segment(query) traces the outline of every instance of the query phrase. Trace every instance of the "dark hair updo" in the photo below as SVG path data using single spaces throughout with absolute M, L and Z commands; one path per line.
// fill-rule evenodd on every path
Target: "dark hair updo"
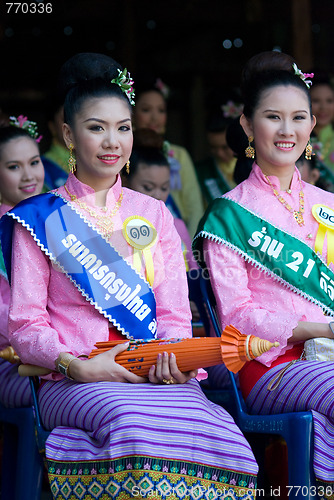
M 311 100 L 309 90 L 305 83 L 299 76 L 295 74 L 293 66 L 295 62 L 293 58 L 286 54 L 274 51 L 264 52 L 252 57 L 245 66 L 242 73 L 241 90 L 242 90 L 244 105 L 244 115 L 248 118 L 252 118 L 264 92 L 278 86 L 293 86 L 300 89 L 305 95 L 308 101 L 311 115 Z
M 140 164 L 144 164 L 149 167 L 155 165 L 170 168 L 169 165 L 168 160 L 163 151 L 164 141 L 162 137 L 151 129 L 146 129 L 139 129 L 134 132 L 134 139 L 132 152 L 130 158 L 130 163 L 131 167 L 127 178 L 132 178 L 138 170 Z
M 125 101 L 131 111 L 131 105 L 127 96 L 117 84 L 111 82 L 112 79 L 116 78 L 119 74 L 118 70 L 123 70 L 120 64 L 110 57 L 103 54 L 93 53 L 80 53 L 75 55 L 63 64 L 58 77 L 58 93 L 61 99 L 64 103 L 64 121 L 73 127 L 74 116 L 80 111 L 83 104 L 87 99 L 105 97 L 116 97 Z

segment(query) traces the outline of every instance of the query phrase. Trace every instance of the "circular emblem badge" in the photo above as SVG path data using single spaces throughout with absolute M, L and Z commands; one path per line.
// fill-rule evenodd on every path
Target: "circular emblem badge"
M 156 240 L 157 236 L 157 232 L 153 225 L 149 221 L 143 217 L 139 216 L 130 216 L 124 221 L 123 226 L 123 234 L 128 244 L 135 248 L 139 250 L 147 249 L 153 246 Z
M 318 223 L 330 229 L 334 230 L 334 210 L 329 207 L 326 206 L 321 204 L 317 204 L 312 207 L 312 214 Z

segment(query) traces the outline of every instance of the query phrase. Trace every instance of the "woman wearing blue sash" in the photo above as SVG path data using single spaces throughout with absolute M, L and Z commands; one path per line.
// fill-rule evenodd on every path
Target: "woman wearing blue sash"
M 318 495 L 333 498 L 334 491 L 334 409 L 333 405 L 334 367 L 333 362 L 304 359 L 303 351 L 306 340 L 322 338 L 333 339 L 334 291 L 333 257 L 334 195 L 302 181 L 295 163 L 305 149 L 306 158 L 310 159 L 313 152 L 308 142 L 315 122 L 311 109 L 309 91 L 312 75 L 302 73 L 289 55 L 266 52 L 253 57 L 246 66 L 243 73 L 244 110 L 240 122 L 249 139 L 246 155 L 255 159 L 250 177 L 212 204 L 201 223 L 193 244 L 195 253 L 203 266 L 207 266 L 217 301 L 217 307 L 222 327 L 231 323 L 244 333 L 257 335 L 272 341 L 278 341 L 280 346 L 246 364 L 239 373 L 241 389 L 251 412 L 264 414 L 311 410 L 314 418 L 314 469 L 318 484 Z
M 17 203 L 41 192 L 43 187 L 44 171 L 40 156 L 39 146 L 36 140 L 38 136 L 35 122 L 31 122 L 26 117 L 20 116 L 16 118 L 12 116 L 10 120 L 5 120 L 0 125 L 0 218 Z M 17 363 L 12 363 L 8 361 L 14 355 L 8 337 L 8 315 L 10 299 L 10 288 L 0 248 L 0 382 L 0 403 L 7 407 L 16 407 L 29 406 L 31 402 L 31 396 L 29 380 L 19 376 Z
M 173 223 L 173 218 L 163 202 L 122 187 L 119 173 L 124 166 L 128 169 L 132 145 L 131 106 L 134 102 L 133 83 L 128 72 L 107 56 L 86 53 L 76 55 L 64 64 L 60 74 L 60 83 L 67 89 L 64 107 L 64 140 L 69 149 L 72 171 L 65 185 L 52 192 L 33 198 L 9 213 L 2 222 L 2 245 L 12 288 L 9 329 L 10 341 L 24 363 L 46 367 L 39 393 L 39 404 L 44 425 L 51 433 L 46 444 L 46 455 L 51 491 L 54 499 L 124 499 L 149 497 L 202 499 L 229 491 L 231 498 L 253 499 L 255 495 L 257 467 L 251 449 L 228 413 L 205 398 L 196 379 L 196 371 L 185 373 L 179 372 L 174 356 L 161 353 L 145 379 L 115 363 L 115 356 L 129 347 L 127 340 L 190 337 L 191 321 L 185 269 L 180 240 Z M 115 339 L 122 342 L 111 350 L 87 359 L 96 342 Z

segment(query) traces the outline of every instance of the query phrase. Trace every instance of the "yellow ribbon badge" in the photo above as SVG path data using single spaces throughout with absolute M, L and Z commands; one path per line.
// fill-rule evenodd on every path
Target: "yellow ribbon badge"
M 319 224 L 319 226 L 316 237 L 315 242 L 315 252 L 322 254 L 324 245 L 325 236 L 327 235 L 327 265 L 334 262 L 334 210 L 324 205 L 320 204 L 317 204 L 312 207 L 312 214 L 316 220 Z
M 134 251 L 133 256 L 133 266 L 139 273 L 142 266 L 142 255 L 144 259 L 146 268 L 146 278 L 152 287 L 153 286 L 154 278 L 154 268 L 152 256 L 150 249 L 155 243 L 157 238 L 157 232 L 153 225 L 148 220 L 143 217 L 135 215 L 129 217 L 124 221 L 122 229 L 124 237 L 129 245 L 133 247 Z

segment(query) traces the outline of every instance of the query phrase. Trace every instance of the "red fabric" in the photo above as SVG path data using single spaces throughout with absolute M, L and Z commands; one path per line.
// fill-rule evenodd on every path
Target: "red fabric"
M 109 330 L 109 336 L 108 340 L 110 341 L 115 340 L 124 340 L 125 343 L 127 340 L 127 338 L 115 327 L 110 327 Z
M 297 359 L 301 356 L 303 349 L 304 343 L 296 345 L 290 349 L 284 354 L 280 356 L 274 361 L 272 363 L 270 367 L 268 367 L 259 362 L 254 360 L 247 362 L 239 372 L 239 379 L 241 391 L 244 398 L 246 398 L 258 380 L 269 370 L 277 365 Z

